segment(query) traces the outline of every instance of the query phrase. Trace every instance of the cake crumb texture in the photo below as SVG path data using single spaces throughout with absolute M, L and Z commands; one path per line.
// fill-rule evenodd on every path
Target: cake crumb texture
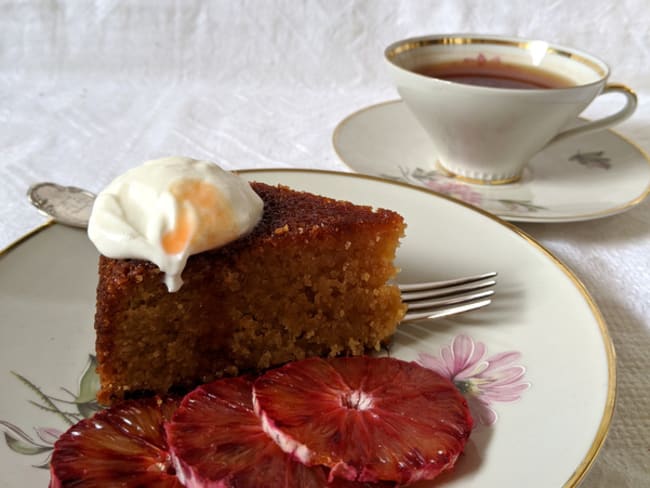
M 137 260 L 120 260 L 100 256 L 95 324 L 98 367 L 101 385 L 98 400 L 105 404 L 142 392 L 165 393 L 174 389 L 186 389 L 222 376 L 256 371 L 311 356 L 360 355 L 389 341 L 405 311 L 397 286 L 386 283 L 398 272 L 393 263 L 397 247 L 405 229 L 402 217 L 393 211 L 360 206 L 278 186 L 250 183 L 265 202 L 263 219 L 250 234 L 222 248 L 191 256 L 183 273 L 183 286 L 176 293 L 169 293 L 163 282 L 163 275 L 153 263 Z

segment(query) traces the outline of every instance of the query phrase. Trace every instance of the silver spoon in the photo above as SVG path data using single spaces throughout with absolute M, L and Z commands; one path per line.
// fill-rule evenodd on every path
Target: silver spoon
M 43 214 L 49 216 L 58 223 L 79 228 L 86 228 L 89 220 L 95 196 L 92 192 L 71 186 L 64 186 L 49 182 L 43 182 L 32 185 L 28 190 L 27 194 L 29 201 Z

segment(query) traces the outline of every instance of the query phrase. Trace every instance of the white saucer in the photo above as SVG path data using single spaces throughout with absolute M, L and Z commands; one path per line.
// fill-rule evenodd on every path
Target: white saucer
M 400 99 L 374 105 L 353 113 L 338 124 L 333 135 L 333 145 L 340 159 L 354 171 L 422 186 L 472 204 L 507 220 L 525 222 L 565 222 L 594 219 L 616 214 L 632 208 L 650 194 L 650 158 L 637 146 L 611 130 L 601 131 L 564 140 L 548 147 L 534 157 L 517 183 L 503 185 L 483 185 L 466 183 L 445 174 L 437 168 L 435 147 Z

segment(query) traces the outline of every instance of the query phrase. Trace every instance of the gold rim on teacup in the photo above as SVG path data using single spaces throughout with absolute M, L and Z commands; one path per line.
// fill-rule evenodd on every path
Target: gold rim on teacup
M 473 37 L 469 35 L 450 36 L 442 35 L 438 36 L 427 36 L 410 38 L 393 43 L 385 49 L 385 57 L 398 67 L 402 67 L 394 61 L 400 54 L 420 48 L 433 45 L 487 45 L 508 46 L 536 53 L 536 56 L 540 56 L 542 51 L 546 54 L 552 54 L 577 61 L 590 68 L 599 75 L 601 79 L 608 77 L 611 70 L 607 63 L 588 54 L 580 51 L 554 44 L 541 40 L 529 40 L 507 37 L 493 37 L 487 36 Z M 591 83 L 599 83 L 599 79 Z M 575 86 L 584 86 L 580 84 Z

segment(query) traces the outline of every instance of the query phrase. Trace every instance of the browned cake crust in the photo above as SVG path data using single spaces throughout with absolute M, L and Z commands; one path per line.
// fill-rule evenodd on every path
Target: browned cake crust
M 177 293 L 168 293 L 158 266 L 146 261 L 100 258 L 95 325 L 98 368 L 101 384 L 98 400 L 104 404 L 140 392 L 164 393 L 173 388 L 188 388 L 221 376 L 262 369 L 309 356 L 358 355 L 370 349 L 378 349 L 393 333 L 405 310 L 396 287 L 385 283 L 397 273 L 392 261 L 405 227 L 402 217 L 390 210 L 378 210 L 260 183 L 251 184 L 265 202 L 263 218 L 252 233 L 222 248 L 190 257 L 182 276 L 185 283 Z

